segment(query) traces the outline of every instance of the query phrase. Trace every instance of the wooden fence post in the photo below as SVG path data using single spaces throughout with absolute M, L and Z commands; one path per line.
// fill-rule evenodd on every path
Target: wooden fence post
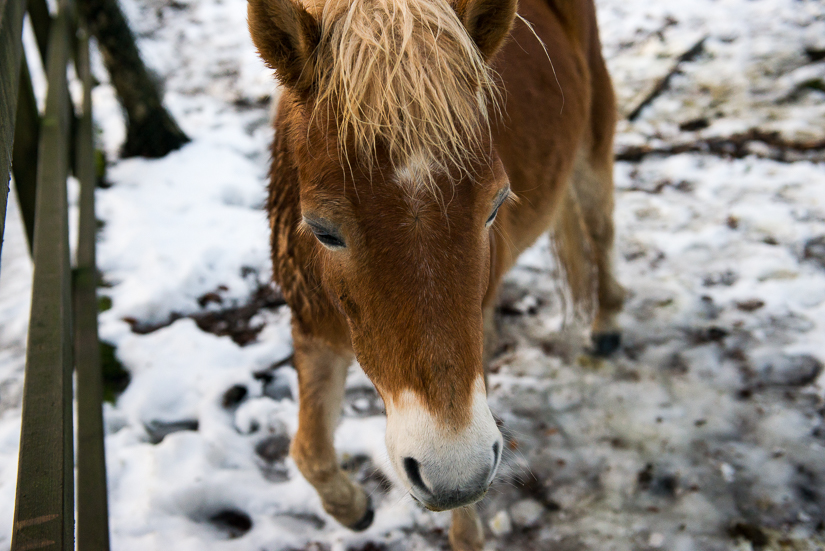
M 21 65 L 19 91 L 13 149 L 13 162 L 12 166 L 19 205 L 25 228 L 30 254 L 33 250 L 38 151 L 40 128 L 40 118 L 28 68 L 28 64 L 24 61 Z
M 12 155 L 12 149 L 18 92 L 18 82 L 22 49 L 22 27 L 25 10 L 25 0 L 0 0 L 0 252 L 2 252 L 2 236 L 4 232 Z
M 43 66 L 45 67 L 47 62 L 46 58 L 48 49 L 48 40 L 51 22 L 51 17 L 46 0 L 28 0 L 28 12 L 34 32 Z

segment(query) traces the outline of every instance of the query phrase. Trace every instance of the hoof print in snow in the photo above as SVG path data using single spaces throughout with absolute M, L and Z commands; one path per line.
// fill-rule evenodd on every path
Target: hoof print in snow
M 693 132 L 705 129 L 709 127 L 710 123 L 707 118 L 698 118 L 696 119 L 692 119 L 685 122 L 679 124 L 679 130 L 686 132 Z
M 498 307 L 498 313 L 504 316 L 531 316 L 536 314 L 542 305 L 541 301 L 530 294 L 526 294 L 518 299 L 514 297 L 504 297 L 501 301 Z
M 798 387 L 806 386 L 814 382 L 822 372 L 823 366 L 821 361 L 810 355 L 783 355 L 767 357 L 762 362 L 756 373 L 757 383 L 765 386 Z
M 765 305 L 764 301 L 757 299 L 750 299 L 743 301 L 736 303 L 736 307 L 740 310 L 746 312 L 752 312 L 761 308 Z
M 688 373 L 690 369 L 689 365 L 683 356 L 677 352 L 670 356 L 663 366 L 671 375 L 683 375 Z
M 613 354 L 621 345 L 621 333 L 617 332 L 595 333 L 592 338 L 593 345 L 592 354 L 598 357 L 607 357 Z
M 373 542 L 366 542 L 366 543 L 354 546 L 348 547 L 346 551 L 387 551 L 388 548 L 385 544 Z
M 729 535 L 735 539 L 744 539 L 750 542 L 753 549 L 758 550 L 763 548 L 769 543 L 769 539 L 762 529 L 757 526 L 756 525 L 744 522 L 737 522 L 731 526 L 728 530 Z
M 525 502 L 539 503 L 547 512 L 557 512 L 561 510 L 561 505 L 557 502 L 549 497 L 549 485 L 541 481 L 530 471 L 528 466 L 527 471 L 515 472 L 505 482 L 520 490 L 521 495 L 519 499 Z M 528 499 L 520 499 L 525 496 Z
M 803 255 L 805 259 L 814 261 L 824 268 L 825 268 L 825 236 L 818 236 L 807 241 L 804 246 Z
M 825 48 L 805 47 L 804 51 L 806 56 L 810 62 L 815 62 L 822 61 L 825 57 Z
M 804 502 L 811 504 L 815 504 L 817 509 L 821 508 L 817 505 L 822 502 L 824 496 L 821 495 L 821 489 L 820 476 L 817 472 L 816 467 L 799 464 L 796 467 L 796 475 L 795 479 L 797 492 Z
M 293 398 L 290 382 L 288 378 L 277 372 L 268 376 L 263 385 L 263 395 L 277 401 L 283 400 L 285 399 L 292 400 Z
M 369 457 L 365 455 L 349 456 L 342 461 L 341 466 L 343 470 L 351 475 L 354 480 L 361 484 L 368 495 L 377 497 L 388 494 L 392 488 L 392 483 L 384 474 L 381 470 L 377 468 Z
M 223 394 L 222 401 L 222 406 L 226 409 L 234 409 L 245 399 L 248 394 L 246 386 L 238 384 L 240 385 L 235 385 L 230 388 Z
M 709 326 L 711 327 L 697 328 L 693 328 L 688 331 L 690 340 L 696 345 L 700 345 L 715 342 L 721 342 L 728 336 L 729 332 L 725 329 L 715 326 Z
M 209 518 L 210 523 L 222 532 L 226 533 L 230 539 L 238 538 L 244 535 L 252 528 L 252 521 L 247 513 L 229 509 L 221 511 Z
M 282 461 L 288 456 L 290 444 L 290 440 L 288 436 L 284 435 L 274 435 L 266 438 L 257 444 L 255 448 L 256 454 L 267 462 L 271 462 Z
M 676 475 L 669 473 L 657 473 L 652 463 L 648 463 L 637 475 L 637 486 L 639 490 L 649 492 L 654 495 L 662 497 L 667 497 L 671 498 L 675 497 L 679 486 L 679 480 Z
M 257 455 L 261 460 L 260 467 L 265 478 L 273 482 L 284 482 L 289 479 L 288 470 L 284 462 L 289 453 L 290 444 L 290 440 L 288 436 L 284 434 L 276 434 L 268 437 L 260 441 L 255 447 L 255 451 Z
M 330 546 L 324 543 L 318 542 L 309 542 L 305 547 L 301 548 L 289 548 L 284 551 L 330 551 Z
M 704 287 L 727 286 L 732 286 L 739 278 L 738 274 L 730 270 L 707 274 L 703 277 L 702 284 Z
M 290 380 L 286 373 L 280 369 L 289 365 L 293 360 L 293 356 L 291 355 L 274 364 L 266 369 L 254 372 L 253 375 L 255 379 L 261 381 L 263 385 L 263 395 L 278 401 L 285 399 L 293 399 Z
M 144 424 L 144 427 L 149 437 L 149 441 L 153 444 L 158 444 L 168 435 L 176 432 L 185 431 L 197 431 L 199 427 L 199 420 L 185 420 L 169 422 L 154 420 Z
M 648 490 L 653 480 L 654 468 L 652 463 L 648 463 L 642 470 L 637 473 L 637 485 L 640 490 Z

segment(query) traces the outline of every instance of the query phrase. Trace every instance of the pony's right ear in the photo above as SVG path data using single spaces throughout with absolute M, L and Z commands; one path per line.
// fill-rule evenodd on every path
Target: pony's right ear
M 313 53 L 320 41 L 321 31 L 319 24 L 305 9 L 293 0 L 248 0 L 248 23 L 251 37 L 260 55 L 267 65 L 276 72 L 277 78 L 285 85 L 301 91 L 310 89 L 314 72 Z
M 518 0 L 458 0 L 455 7 L 457 14 L 482 55 L 487 60 L 493 57 L 509 35 L 517 13 Z

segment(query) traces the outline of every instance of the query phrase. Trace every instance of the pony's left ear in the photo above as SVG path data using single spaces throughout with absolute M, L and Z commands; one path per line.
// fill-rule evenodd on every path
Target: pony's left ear
M 302 92 L 306 91 L 310 88 L 314 74 L 313 53 L 320 40 L 321 32 L 320 25 L 305 9 L 294 0 L 248 0 L 248 24 L 252 39 L 260 55 L 269 67 L 275 70 L 277 78 L 285 85 Z
M 457 0 L 456 11 L 466 30 L 477 46 L 484 58 L 489 60 L 499 49 L 509 34 L 514 22 L 518 4 L 517 0 Z

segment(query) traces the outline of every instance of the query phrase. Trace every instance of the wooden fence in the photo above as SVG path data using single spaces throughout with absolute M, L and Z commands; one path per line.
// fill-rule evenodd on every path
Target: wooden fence
M 109 542 L 101 399 L 102 389 L 97 328 L 94 195 L 95 177 L 91 106 L 91 81 L 88 38 L 71 0 L 57 0 L 58 12 L 51 14 L 45 0 L 0 0 L 0 179 L 0 238 L 4 229 L 10 171 L 13 176 L 34 264 L 31 312 L 27 348 L 17 486 L 11 551 L 75 549 L 75 533 L 81 551 L 108 550 Z M 48 83 L 45 111 L 39 114 L 22 43 L 24 13 L 29 13 Z M 71 264 L 68 231 L 67 177 L 72 171 L 81 184 L 77 256 L 74 271 Z M 83 87 L 82 109 L 77 114 L 68 87 L 67 70 L 72 64 Z M 76 372 L 77 450 L 74 454 L 73 407 L 73 367 Z M 75 493 L 75 465 L 78 471 Z

